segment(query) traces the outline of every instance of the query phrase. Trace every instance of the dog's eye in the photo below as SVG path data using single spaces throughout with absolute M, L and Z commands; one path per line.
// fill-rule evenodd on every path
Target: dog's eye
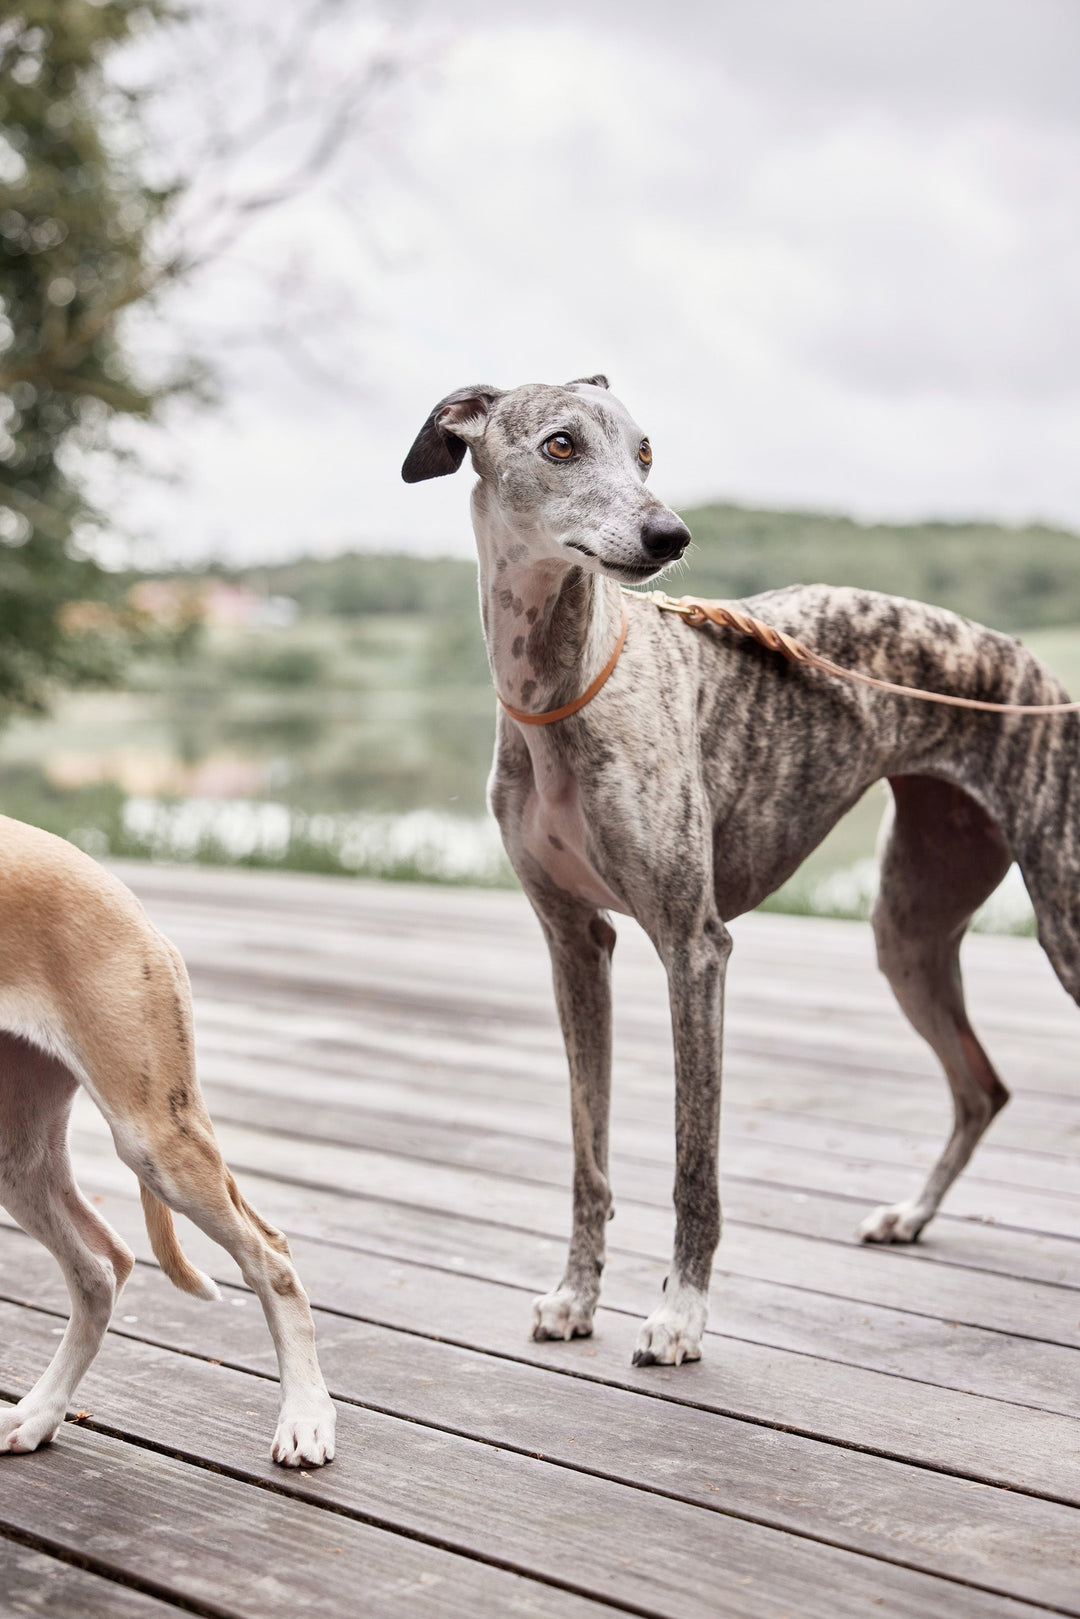
M 645 438 L 640 443 L 638 447 L 638 458 L 642 465 L 647 467 L 652 464 L 653 454 L 649 440 Z
M 547 440 L 543 447 L 545 454 L 551 458 L 560 461 L 566 461 L 573 457 L 575 447 L 573 441 L 569 435 L 564 433 L 558 433 Z

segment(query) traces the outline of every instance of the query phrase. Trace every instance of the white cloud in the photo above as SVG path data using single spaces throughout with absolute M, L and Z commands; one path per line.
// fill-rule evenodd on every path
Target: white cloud
M 437 396 L 466 381 L 557 380 L 603 368 L 655 439 L 658 489 L 676 501 L 719 497 L 903 515 L 971 512 L 1080 522 L 1076 445 L 1080 418 L 1080 94 L 1075 73 L 1080 13 L 1049 0 L 762 0 L 702 7 L 671 0 L 661 16 L 638 4 L 493 8 L 475 1 L 369 142 L 344 188 L 363 227 L 350 226 L 325 191 L 264 226 L 243 248 L 248 261 L 306 263 L 350 295 L 352 313 L 324 319 L 297 293 L 296 319 L 319 362 L 355 350 L 353 390 L 296 378 L 268 350 L 227 361 L 227 417 L 176 420 L 171 446 L 188 479 L 183 494 L 133 490 L 127 506 L 169 554 L 259 557 L 352 543 L 469 548 L 464 478 L 405 489 L 397 472 L 412 436 Z M 195 327 L 226 336 L 250 294 L 240 271 L 210 279 L 183 306 Z

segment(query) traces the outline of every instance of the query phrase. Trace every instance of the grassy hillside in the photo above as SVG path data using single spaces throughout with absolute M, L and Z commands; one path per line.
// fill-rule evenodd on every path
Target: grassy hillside
M 986 522 L 863 525 L 845 517 L 810 512 L 764 511 L 714 503 L 682 513 L 695 538 L 685 563 L 670 577 L 669 590 L 736 598 L 794 582 L 851 584 L 931 601 L 1008 631 L 1080 623 L 1080 535 L 1043 526 L 1012 528 Z M 284 566 L 234 575 L 264 591 L 296 598 L 304 612 L 348 617 L 376 613 L 416 614 L 463 626 L 457 637 L 469 642 L 463 627 L 476 619 L 475 565 L 468 560 L 419 558 L 389 554 L 347 554 L 331 559 L 306 559 Z
M 741 596 L 792 582 L 850 584 L 930 601 L 1004 630 L 1080 623 L 1080 535 L 1042 526 L 1011 528 L 983 522 L 862 525 L 848 518 L 814 513 L 758 511 L 716 504 L 682 513 L 696 539 L 686 576 L 696 593 Z

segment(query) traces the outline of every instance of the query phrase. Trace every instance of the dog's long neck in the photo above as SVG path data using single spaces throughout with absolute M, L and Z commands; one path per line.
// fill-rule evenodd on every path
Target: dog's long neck
M 509 705 L 538 714 L 580 696 L 610 657 L 618 632 L 622 608 L 618 588 L 612 581 L 591 573 L 560 557 L 536 560 L 535 552 L 499 512 L 492 510 L 480 485 L 474 497 L 473 510 L 480 564 L 480 605 L 490 665 L 496 690 Z

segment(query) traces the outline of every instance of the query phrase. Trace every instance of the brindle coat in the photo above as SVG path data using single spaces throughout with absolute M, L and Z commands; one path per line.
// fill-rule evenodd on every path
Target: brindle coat
M 724 977 L 732 942 L 725 924 L 775 891 L 873 781 L 889 779 L 895 804 L 884 832 L 880 891 L 873 917 L 880 965 L 906 1015 L 940 1058 L 952 1091 L 956 1122 L 940 1160 L 916 1199 L 873 1212 L 859 1228 L 863 1241 L 906 1242 L 916 1239 L 1008 1094 L 967 1022 L 959 966 L 959 945 L 971 916 L 1017 860 L 1037 911 L 1040 939 L 1067 991 L 1080 999 L 1077 819 L 1080 717 L 1016 718 L 947 708 L 887 695 L 796 666 L 731 632 L 690 628 L 645 600 L 631 601 L 629 634 L 616 670 L 590 705 L 552 726 L 525 727 L 501 712 L 489 798 L 513 863 L 548 941 L 570 1069 L 575 1156 L 573 1233 L 563 1281 L 534 1305 L 536 1338 L 589 1334 L 597 1301 L 611 1201 L 607 1150 L 611 1049 L 609 910 L 634 916 L 650 936 L 668 972 L 676 1062 L 676 1240 L 665 1296 L 640 1331 L 635 1363 L 676 1363 L 699 1356 L 712 1260 L 720 1232 L 717 1162 Z M 539 714 L 579 695 L 611 655 L 622 605 L 619 583 L 653 576 L 690 538 L 680 521 L 646 490 L 642 432 L 599 377 L 559 387 L 464 388 L 436 405 L 403 466 L 407 482 L 452 472 L 470 448 L 479 480 L 473 495 L 483 620 L 496 688 L 508 704 Z M 855 589 L 795 586 L 751 598 L 748 610 L 834 660 L 907 684 L 998 701 L 1061 702 L 1062 686 L 1019 642 L 932 606 Z

